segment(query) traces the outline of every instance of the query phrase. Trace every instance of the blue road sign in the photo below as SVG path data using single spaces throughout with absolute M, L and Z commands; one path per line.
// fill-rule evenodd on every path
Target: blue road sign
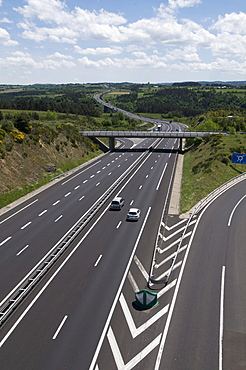
M 232 153 L 232 163 L 245 164 L 246 164 L 246 154 L 236 153 Z

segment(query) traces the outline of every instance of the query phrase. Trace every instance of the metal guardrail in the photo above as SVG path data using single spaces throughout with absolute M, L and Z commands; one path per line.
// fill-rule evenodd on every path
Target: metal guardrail
M 189 218 L 185 228 L 183 232 L 176 250 L 175 257 L 173 257 L 171 265 L 168 272 L 164 278 L 165 279 L 160 279 L 160 280 L 152 278 L 150 273 L 149 279 L 149 283 L 156 284 L 163 284 L 167 285 L 176 262 L 176 260 L 188 228 L 194 216 L 200 212 L 204 207 L 223 191 L 228 188 L 228 189 L 238 183 L 246 179 L 246 173 L 244 173 L 228 181 L 217 188 L 200 201 L 198 204 L 191 209 Z M 152 268 L 154 264 L 154 260 L 152 262 Z M 156 251 L 157 246 L 156 244 L 155 249 Z M 155 253 L 154 255 L 154 259 L 155 259 Z
M 27 295 L 31 290 L 57 260 L 65 251 L 71 243 L 85 227 L 103 205 L 105 204 L 116 189 L 125 179 L 129 174 L 148 153 L 147 151 L 141 155 L 110 187 L 97 201 L 77 222 L 69 231 L 59 243 L 53 247 L 26 277 L 19 284 L 14 291 L 9 294 L 0 306 L 0 326 Z

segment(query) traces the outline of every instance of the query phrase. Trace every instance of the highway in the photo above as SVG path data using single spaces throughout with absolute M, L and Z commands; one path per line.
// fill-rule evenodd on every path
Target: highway
M 5 370 L 42 369 L 108 370 L 121 369 L 173 369 L 177 370 L 216 369 L 244 369 L 246 362 L 245 347 L 246 343 L 245 302 L 245 268 L 246 254 L 244 246 L 245 236 L 245 181 L 241 182 L 222 193 L 205 206 L 191 221 L 167 214 L 168 205 L 177 157 L 177 143 L 174 139 L 138 140 L 133 143 L 126 139 L 122 148 L 106 154 L 78 169 L 46 189 L 0 216 L 0 295 L 1 305 L 39 263 L 71 230 L 83 216 L 102 198 L 107 198 L 65 251 L 0 327 L 0 367 Z M 148 310 L 137 309 L 134 304 L 135 292 L 145 288 L 158 294 L 158 305 Z M 110 201 L 117 193 L 125 198 L 125 205 L 121 211 L 109 211 Z M 139 222 L 126 222 L 127 210 L 132 206 L 142 209 Z M 162 283 L 174 261 L 173 269 L 167 284 Z M 118 184 L 107 197 L 106 195 L 113 184 Z M 153 283 L 149 280 L 150 271 Z M 155 150 L 148 150 L 151 145 Z
M 144 241 L 148 243 L 148 247 L 142 255 L 142 262 L 147 264 L 147 271 L 150 264 L 157 232 L 164 205 L 169 191 L 177 155 L 175 148 L 175 140 L 159 140 L 156 151 L 143 150 L 153 145 L 153 141 L 145 140 L 134 146 L 134 151 L 120 150 L 103 156 L 98 160 L 81 169 L 10 211 L 2 215 L 0 219 L 1 235 L 0 248 L 1 284 L 1 298 L 2 302 L 24 277 L 62 237 L 93 204 L 135 161 L 139 161 L 115 192 L 119 192 L 127 200 L 124 209 L 119 212 L 108 211 L 109 200 L 105 203 L 57 262 L 49 270 L 43 279 L 31 291 L 27 297 L 4 323 L 0 331 L 0 359 L 2 367 L 7 369 L 60 369 L 64 368 L 79 369 L 88 369 L 95 356 L 96 350 L 106 323 L 115 305 L 117 295 L 124 282 L 135 252 L 145 230 L 151 231 Z M 141 218 L 138 222 L 125 222 L 127 209 L 132 205 L 140 208 L 142 213 Z

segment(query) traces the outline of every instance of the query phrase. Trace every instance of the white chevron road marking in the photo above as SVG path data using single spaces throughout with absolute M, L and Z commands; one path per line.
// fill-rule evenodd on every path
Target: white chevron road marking
M 173 237 L 176 233 L 177 235 L 177 232 L 176 232 L 172 234 L 167 237 L 164 237 L 160 232 L 159 234 L 159 238 L 160 236 L 162 240 L 163 238 L 163 241 L 166 241 Z M 192 231 L 189 232 L 182 237 L 184 238 L 192 234 Z M 182 238 L 180 237 L 178 240 L 179 240 Z
M 149 276 L 147 272 L 140 261 L 136 255 L 134 256 L 134 260 L 137 266 L 144 277 L 147 282 L 149 278 Z
M 110 345 L 116 364 L 118 370 L 130 370 L 132 369 L 145 357 L 160 343 L 161 337 L 162 334 L 160 334 L 147 346 L 133 358 L 126 364 L 125 364 L 121 354 L 120 350 L 113 332 L 112 328 L 110 327 L 107 335 Z
M 161 317 L 168 312 L 169 304 L 167 305 L 158 312 L 147 321 L 143 324 L 140 327 L 136 328 L 134 321 L 126 301 L 123 294 L 121 294 L 120 299 L 120 303 L 130 331 L 133 338 L 137 337 L 140 334 L 148 328 Z
M 170 227 L 168 226 L 163 222 L 161 223 L 163 227 L 164 227 L 169 231 L 175 228 L 179 225 L 185 222 L 187 222 L 187 219 L 184 219 L 179 222 L 175 224 Z

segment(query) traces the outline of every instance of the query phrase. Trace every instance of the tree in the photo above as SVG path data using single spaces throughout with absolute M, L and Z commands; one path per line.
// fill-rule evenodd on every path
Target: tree
M 21 131 L 27 133 L 30 131 L 29 125 L 30 119 L 27 113 L 22 112 L 17 114 L 14 121 L 15 125 L 16 128 Z

